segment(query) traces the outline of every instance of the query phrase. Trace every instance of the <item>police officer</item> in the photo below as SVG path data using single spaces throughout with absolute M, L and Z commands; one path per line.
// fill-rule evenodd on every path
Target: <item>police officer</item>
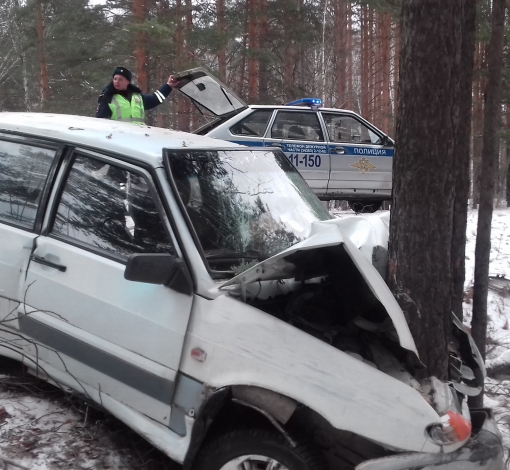
M 116 67 L 113 72 L 113 78 L 111 82 L 106 85 L 98 99 L 98 106 L 96 114 L 96 118 L 103 118 L 135 123 L 140 124 L 144 124 L 145 111 L 154 108 L 163 102 L 170 93 L 173 87 L 178 86 L 179 81 L 170 76 L 166 84 L 160 87 L 160 89 L 151 94 L 143 94 L 139 88 L 131 83 L 132 77 L 132 73 L 127 68 L 121 67 Z

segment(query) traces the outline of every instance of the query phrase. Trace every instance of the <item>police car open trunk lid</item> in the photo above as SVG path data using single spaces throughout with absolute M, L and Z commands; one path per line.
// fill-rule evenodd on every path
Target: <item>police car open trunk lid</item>
M 247 108 L 247 104 L 240 98 L 228 87 L 203 68 L 199 67 L 175 74 L 174 77 L 180 81 L 179 91 L 192 100 L 195 104 L 204 108 L 219 118 L 237 113 Z

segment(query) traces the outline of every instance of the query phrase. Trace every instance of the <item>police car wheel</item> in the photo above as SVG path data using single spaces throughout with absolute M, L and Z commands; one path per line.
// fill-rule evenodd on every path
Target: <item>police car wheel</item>
M 323 454 L 320 449 L 309 443 L 298 442 L 294 448 L 279 432 L 271 430 L 254 428 L 233 430 L 219 437 L 211 439 L 202 449 L 193 465 L 191 470 L 236 470 L 240 469 L 265 470 L 269 468 L 277 470 L 323 470 L 327 468 Z
M 380 209 L 382 205 L 382 201 L 361 201 L 348 201 L 350 209 L 357 213 L 371 213 L 375 212 Z

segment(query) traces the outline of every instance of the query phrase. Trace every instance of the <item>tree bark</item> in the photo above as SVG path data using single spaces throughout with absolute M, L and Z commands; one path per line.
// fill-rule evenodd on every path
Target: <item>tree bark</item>
M 369 120 L 369 59 L 368 59 L 370 51 L 369 50 L 368 17 L 368 6 L 363 5 L 361 9 L 361 115 Z
M 485 80 L 482 76 L 482 70 L 484 66 L 484 52 L 481 41 L 476 44 L 475 63 L 475 71 L 476 75 L 473 87 L 473 116 L 472 120 L 473 136 L 472 176 L 472 205 L 474 209 L 478 208 L 480 192 L 480 177 L 481 159 L 482 145 L 483 123 L 483 97 L 485 90 Z
M 470 77 L 464 77 L 466 55 L 461 52 L 468 42 L 463 36 L 473 33 L 466 30 L 465 12 L 475 0 L 402 0 L 402 52 L 400 60 L 399 98 L 396 140 L 397 144 L 393 167 L 393 188 L 389 253 L 389 283 L 406 316 L 421 359 L 428 369 L 427 373 L 445 381 L 448 375 L 448 352 L 454 285 L 452 272 L 453 266 L 452 244 L 454 240 L 454 214 L 456 206 L 456 166 L 461 165 L 464 169 L 470 153 L 458 154 L 462 148 L 456 141 L 463 134 L 462 121 L 470 118 L 464 115 L 468 108 L 460 103 L 466 85 L 461 85 L 464 79 L 471 83 Z
M 226 68 L 226 50 L 224 41 L 225 39 L 225 5 L 224 0 L 216 0 L 217 26 L 217 30 L 219 38 L 220 44 L 217 55 L 218 63 L 218 67 L 219 77 L 222 82 L 226 83 L 227 79 Z
M 484 117 L 483 146 L 480 180 L 480 201 L 476 242 L 473 299 L 473 311 L 471 332 L 483 358 L 485 359 L 487 320 L 487 304 L 491 225 L 493 209 L 494 190 L 498 167 L 499 141 L 498 134 L 501 118 L 501 77 L 503 62 L 504 21 L 506 5 L 506 0 L 493 0 L 492 9 L 492 32 L 489 46 L 488 61 L 488 79 L 487 84 Z
M 257 0 L 247 0 L 248 20 L 248 45 L 249 49 L 248 66 L 248 97 L 250 103 L 255 103 L 257 99 L 257 91 L 258 87 L 257 78 L 257 64 L 258 66 L 257 55 L 258 44 L 257 37 Z
M 133 0 L 133 15 L 137 29 L 135 32 L 135 50 L 137 79 L 137 84 L 142 91 L 147 92 L 149 87 L 148 76 L 148 66 L 147 47 L 148 37 L 146 32 L 142 29 L 147 16 L 147 11 L 146 0 Z
M 42 9 L 42 0 L 38 0 L 36 4 L 37 16 L 38 51 L 39 53 L 40 77 L 40 98 L 42 107 L 44 110 L 44 104 L 49 98 L 49 85 L 47 65 L 45 49 L 44 27 L 44 23 Z
M 267 11 L 269 6 L 268 4 L 268 0 L 259 0 L 260 7 L 259 28 L 259 49 L 261 56 L 259 62 L 259 74 L 258 91 L 259 101 L 262 103 L 268 103 L 270 98 L 268 94 L 269 72 L 269 51 L 268 47 L 269 43 L 269 32 Z
M 334 34 L 335 40 L 334 40 L 336 63 L 336 102 L 335 107 L 342 108 L 346 106 L 346 89 L 347 67 L 347 52 L 346 37 L 347 35 L 345 26 L 346 18 L 346 0 L 334 0 Z
M 347 39 L 346 44 L 346 53 L 347 57 L 346 70 L 347 77 L 346 79 L 347 105 L 347 109 L 354 109 L 353 75 L 353 43 L 352 20 L 352 7 L 351 2 L 347 3 L 346 24 Z
M 375 118 L 375 97 L 376 75 L 376 68 L 375 70 L 376 60 L 374 56 L 374 51 L 376 44 L 376 40 L 374 32 L 374 10 L 369 7 L 368 10 L 368 26 L 367 30 L 368 34 L 368 52 L 367 56 L 368 60 L 368 87 L 369 107 L 368 120 L 373 122 Z
M 506 141 L 506 161 L 507 165 L 504 171 L 506 172 L 505 179 L 505 192 L 506 206 L 510 208 L 510 142 Z M 508 133 L 510 134 L 510 105 L 505 105 L 506 127 Z
M 390 62 L 391 40 L 391 15 L 386 11 L 382 16 L 381 21 L 381 25 L 382 33 L 380 41 L 381 41 L 381 53 L 382 87 L 382 95 L 381 124 L 381 128 L 385 133 L 389 134 L 390 102 Z
M 395 44 L 394 49 L 394 59 L 393 82 L 393 94 L 394 92 L 393 101 L 393 118 L 392 135 L 395 135 L 396 129 L 396 124 L 398 116 L 397 114 L 398 110 L 398 93 L 399 71 L 399 67 L 401 51 L 401 35 L 400 24 L 396 23 L 394 27 L 394 40 Z
M 465 272 L 465 257 L 467 209 L 470 187 L 470 159 L 471 121 L 469 117 L 472 111 L 472 91 L 475 43 L 476 15 L 476 0 L 467 0 L 464 4 L 462 31 L 461 68 L 460 74 L 463 78 L 459 85 L 460 116 L 466 117 L 459 121 L 458 133 L 455 142 L 456 148 L 455 153 L 461 157 L 453 167 L 455 182 L 452 244 L 451 243 L 452 257 L 452 311 L 459 319 L 463 320 L 463 307 Z

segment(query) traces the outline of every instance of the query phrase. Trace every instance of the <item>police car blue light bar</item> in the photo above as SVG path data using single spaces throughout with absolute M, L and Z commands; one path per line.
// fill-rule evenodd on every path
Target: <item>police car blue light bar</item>
M 318 106 L 322 105 L 322 100 L 317 98 L 303 98 L 284 104 L 287 106 Z

